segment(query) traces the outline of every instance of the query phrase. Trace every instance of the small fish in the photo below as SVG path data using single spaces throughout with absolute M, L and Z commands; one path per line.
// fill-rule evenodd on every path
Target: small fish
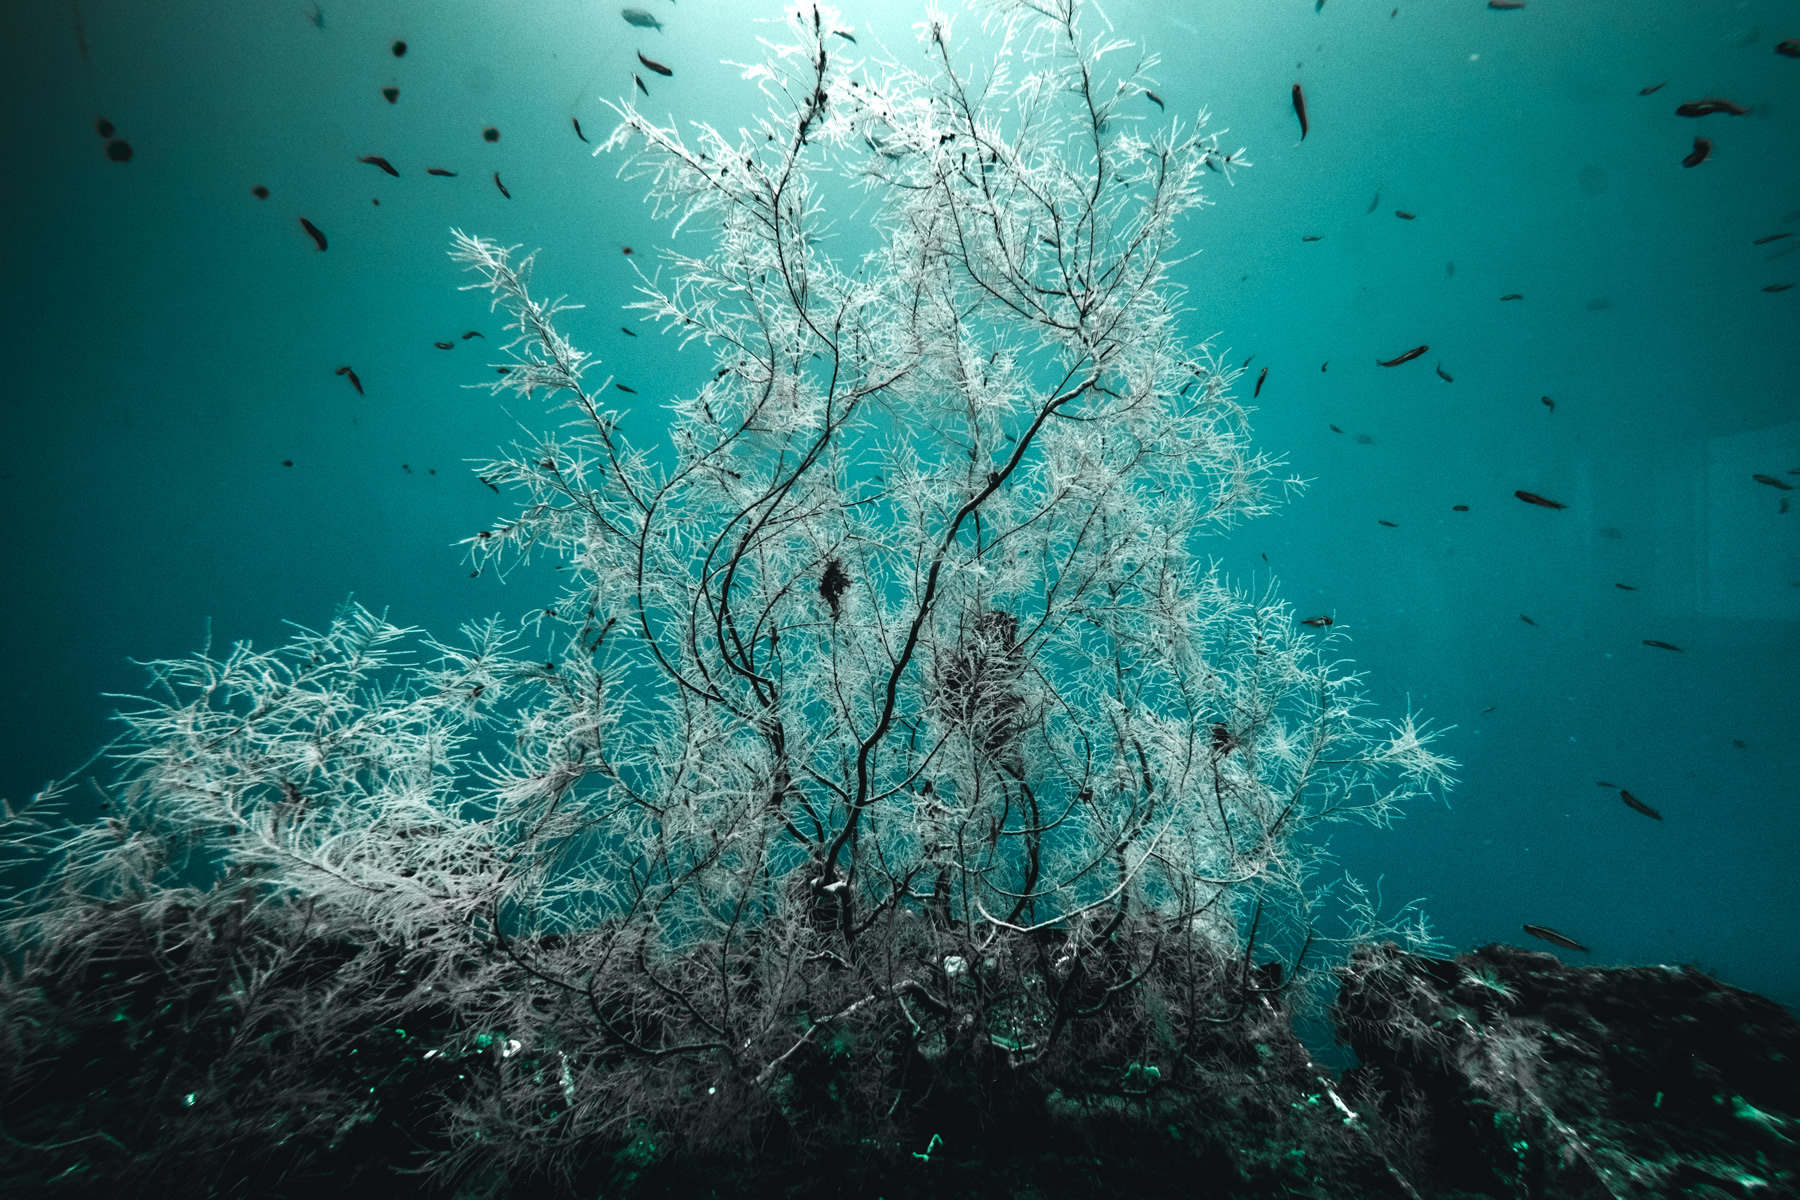
M 571 118 L 574 129 L 579 139 L 585 143 L 589 142 L 581 128 L 578 118 L 573 117 Z
M 381 93 L 390 104 L 396 104 L 400 93 L 398 88 L 393 86 L 388 86 L 381 89 Z
M 1334 622 L 1333 618 L 1329 616 L 1320 616 L 1308 619 L 1305 619 L 1300 623 L 1306 626 L 1315 628 L 1328 627 L 1332 626 Z
M 647 87 L 642 79 L 635 71 L 632 76 L 634 80 L 635 85 L 640 92 L 646 96 L 649 94 Z
M 1292 104 L 1299 121 L 1301 132 L 1301 140 L 1305 139 L 1309 130 L 1309 124 L 1306 103 L 1301 85 L 1297 82 L 1292 85 L 1291 94 Z
M 1264 367 L 1260 372 L 1253 391 L 1253 399 L 1259 397 L 1268 373 L 1268 368 Z
M 454 348 L 454 343 L 450 342 L 438 341 L 433 343 L 435 347 L 441 350 L 449 350 Z
M 483 338 L 485 341 L 485 337 L 479 330 L 471 330 L 461 334 L 461 340 L 465 341 L 474 338 Z
M 1794 490 L 1793 486 L 1778 478 L 1762 474 L 1754 474 L 1752 477 L 1754 481 L 1785 491 Z
M 504 197 L 510 199 L 510 192 L 505 186 L 501 180 L 499 173 L 496 170 L 493 175 L 494 182 L 501 193 Z
M 630 25 L 640 28 L 653 28 L 661 32 L 663 26 L 652 13 L 635 7 L 629 7 L 621 10 L 621 16 Z
M 1240 370 L 1247 369 L 1248 365 L 1253 361 L 1257 354 L 1253 353 L 1245 359 L 1240 366 Z
M 1752 244 L 1758 246 L 1763 245 L 1792 236 L 1791 233 L 1785 232 L 1775 234 L 1766 236 L 1754 240 Z
M 1321 373 L 1325 373 L 1327 371 L 1328 365 L 1329 360 L 1325 360 L 1321 365 Z
M 1708 139 L 1701 137 L 1695 137 L 1691 152 L 1682 159 L 1682 165 L 1688 169 L 1699 165 L 1707 160 L 1713 148 L 1713 143 Z
M 1460 512 L 1469 512 L 1469 506 L 1467 505 L 1459 504 L 1452 506 L 1453 511 Z
M 850 33 L 843 30 L 834 29 L 832 32 L 836 36 L 852 44 L 857 44 L 856 40 Z
M 1640 89 L 1638 96 L 1647 96 L 1652 94 L 1666 86 L 1666 82 L 1653 85 Z
M 1382 193 L 1378 190 L 1374 195 L 1367 210 L 1368 215 L 1374 213 L 1379 206 Z
M 1786 39 L 1776 44 L 1774 51 L 1779 55 L 1792 58 L 1800 58 L 1800 39 Z
M 116 131 L 115 127 L 110 121 L 103 117 L 98 117 L 95 122 L 95 128 L 99 137 L 103 139 L 109 139 L 113 137 Z
M 1536 627 L 1537 623 L 1527 615 L 1520 613 L 1520 620 L 1530 626 Z
M 1664 820 L 1658 811 L 1640 801 L 1627 790 L 1620 788 L 1620 796 L 1624 803 L 1632 809 L 1658 821 Z
M 281 464 L 285 467 L 292 467 L 294 464 L 293 460 L 289 459 L 284 459 Z
M 106 143 L 105 152 L 110 161 L 122 163 L 129 161 L 133 156 L 133 148 L 125 139 L 115 138 Z
M 358 156 L 358 162 L 376 166 L 393 177 L 399 177 L 399 172 L 384 157 L 372 155 Z
M 1398 528 L 1396 523 L 1382 519 L 1378 519 L 1378 524 L 1385 527 L 1392 528 Z
M 457 173 L 446 169 L 433 167 L 427 169 L 427 174 L 432 176 L 445 177 L 456 177 Z
M 628 246 L 624 246 L 622 249 L 622 253 L 628 256 L 634 253 L 632 247 Z
M 1395 216 L 1399 219 L 1410 221 L 1416 219 L 1416 214 L 1403 210 L 1396 209 Z
M 344 366 L 337 369 L 335 373 L 339 376 L 346 377 L 353 386 L 359 395 L 364 395 L 364 389 L 359 378 L 352 368 L 348 366 Z
M 300 217 L 299 222 L 315 242 L 319 251 L 326 251 L 328 244 L 326 237 L 308 218 Z
M 1556 406 L 1554 400 L 1548 396 L 1540 396 L 1540 402 L 1547 407 L 1553 414 Z
M 1301 238 L 1303 242 L 1316 242 L 1321 240 L 1321 235 L 1305 235 Z
M 1566 509 L 1566 505 L 1548 499 L 1532 492 L 1520 490 L 1516 490 L 1514 494 L 1518 499 L 1530 504 L 1553 509 Z
M 1525 0 L 1488 0 L 1487 7 L 1493 10 L 1516 10 L 1525 7 Z
M 630 394 L 636 394 L 636 389 L 620 383 L 613 384 L 617 390 Z
M 1436 375 L 1446 382 L 1454 382 L 1453 377 L 1445 371 L 1441 365 L 1436 366 Z
M 1529 924 L 1525 924 L 1522 929 L 1531 936 L 1544 940 L 1561 947 L 1586 953 L 1589 949 L 1563 934 L 1551 928 Z
M 1766 293 L 1778 293 L 1788 290 L 1795 285 L 1789 283 L 1774 284 L 1763 287 L 1761 290 Z
M 1617 789 L 1618 785 L 1612 783 L 1607 781 L 1596 781 L 1597 785 L 1606 788 Z
M 1340 434 L 1343 432 L 1339 427 L 1334 424 L 1328 426 L 1332 432 Z
M 665 77 L 672 77 L 672 69 L 657 61 L 650 59 L 638 52 L 637 57 L 642 65 L 654 72 Z
M 1678 116 L 1696 118 L 1721 113 L 1737 116 L 1745 115 L 1751 110 L 1727 99 L 1711 97 L 1697 101 L 1684 103 L 1675 110 Z
M 1392 359 L 1384 361 L 1378 360 L 1378 366 L 1389 367 L 1397 366 L 1417 358 L 1429 350 L 1429 345 L 1420 345 Z
M 1166 110 L 1166 105 L 1159 95 L 1153 91 L 1147 89 L 1143 92 L 1146 98 L 1157 105 L 1161 109 Z
M 404 57 L 407 52 L 407 43 L 403 40 L 395 40 L 391 46 L 391 51 L 394 57 L 398 58 Z
M 1663 649 L 1676 652 L 1684 652 L 1681 647 L 1660 640 L 1644 639 L 1641 643 L 1650 647 Z
M 1628 591 L 1635 591 L 1639 589 L 1636 586 L 1632 585 L 1627 585 L 1623 583 L 1617 582 L 1614 585 L 1616 589 Z
M 638 335 L 632 330 L 626 327 L 622 326 L 620 328 L 621 332 L 630 337 L 637 337 Z
M 259 199 L 266 200 L 270 195 L 269 190 L 266 186 L 258 184 L 251 189 L 252 194 Z
M 1522 294 L 1516 293 L 1509 293 L 1500 298 L 1501 302 L 1523 300 Z

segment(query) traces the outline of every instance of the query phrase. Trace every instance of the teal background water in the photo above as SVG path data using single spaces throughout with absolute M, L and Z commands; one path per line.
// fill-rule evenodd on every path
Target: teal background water
M 1207 106 L 1254 165 L 1188 226 L 1189 330 L 1270 371 L 1254 418 L 1259 443 L 1313 482 L 1302 497 L 1210 546 L 1244 584 L 1275 577 L 1302 615 L 1333 614 L 1383 708 L 1414 706 L 1444 725 L 1463 773 L 1449 806 L 1421 804 L 1395 829 L 1339 832 L 1340 861 L 1395 902 L 1417 896 L 1451 944 L 1523 939 L 1523 922 L 1555 926 L 1591 946 L 1593 963 L 1691 962 L 1792 1005 L 1800 1004 L 1800 517 L 1757 472 L 1800 485 L 1800 287 L 1800 254 L 1800 63 L 1773 50 L 1800 31 L 1800 4 L 1538 0 L 1506 13 L 1473 1 L 1259 0 L 1110 0 L 1112 25 L 1164 56 L 1156 78 L 1172 115 Z M 633 30 L 610 3 L 324 3 L 322 28 L 301 0 L 10 4 L 0 48 L 7 363 L 0 407 L 6 685 L 0 692 L 0 794 L 17 800 L 82 762 L 109 734 L 110 693 L 140 689 L 139 660 L 242 639 L 279 641 L 287 619 L 318 627 L 345 595 L 441 634 L 485 613 L 523 614 L 542 593 L 542 575 L 473 576 L 456 543 L 509 510 L 467 463 L 546 419 L 460 386 L 490 378 L 501 330 L 443 255 L 451 226 L 544 251 L 539 286 L 589 304 L 569 331 L 640 395 L 633 430 L 654 438 L 660 403 L 703 379 L 708 359 L 650 331 L 626 338 L 633 260 L 650 268 L 669 234 L 570 126 L 602 139 L 641 49 L 677 72 L 651 83 L 650 111 L 737 127 L 759 101 L 728 60 L 755 60 L 771 7 L 742 0 L 642 0 L 666 29 Z M 912 56 L 913 0 L 846 4 L 862 53 Z M 1745 117 L 1676 118 L 1675 105 L 1714 94 L 1752 107 Z M 136 150 L 129 164 L 108 162 L 92 122 L 104 114 Z M 1666 820 L 1635 814 L 1597 779 L 1628 787 Z M 1312 132 L 1301 142 L 1289 98 L 1305 86 Z M 1696 133 L 1716 142 L 1710 162 L 1682 168 Z M 1423 342 L 1430 353 L 1391 371 L 1374 363 Z M 1562 512 L 1519 503 L 1515 488 L 1559 499 Z M 304 215 L 330 237 L 322 255 L 297 223 Z M 400 179 L 355 160 L 383 154 Z M 368 395 L 332 372 L 353 365 Z

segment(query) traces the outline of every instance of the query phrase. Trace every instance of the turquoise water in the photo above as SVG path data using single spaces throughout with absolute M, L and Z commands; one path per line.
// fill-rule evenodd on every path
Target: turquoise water
M 1516 12 L 1473 1 L 1239 0 L 1112 3 L 1104 8 L 1119 33 L 1162 53 L 1158 91 L 1174 113 L 1208 107 L 1253 164 L 1188 226 L 1190 330 L 1269 370 L 1255 416 L 1258 443 L 1312 483 L 1300 498 L 1210 547 L 1241 581 L 1274 576 L 1303 615 L 1333 615 L 1385 711 L 1415 707 L 1453 730 L 1442 745 L 1464 765 L 1448 807 L 1421 805 L 1396 828 L 1340 834 L 1340 860 L 1393 902 L 1418 897 L 1451 945 L 1523 939 L 1523 922 L 1559 928 L 1591 948 L 1592 963 L 1694 962 L 1736 984 L 1800 1005 L 1800 703 L 1800 517 L 1759 474 L 1800 487 L 1800 292 L 1762 289 L 1800 280 L 1800 61 L 1774 52 L 1800 29 L 1795 4 L 1531 2 Z M 10 640 L 0 794 L 18 799 L 83 761 L 108 735 L 109 693 L 141 687 L 132 659 L 185 654 L 212 637 L 276 642 L 287 619 L 318 627 L 346 595 L 443 634 L 476 615 L 521 613 L 543 594 L 530 573 L 473 576 L 456 543 L 509 510 L 467 463 L 544 420 L 460 385 L 490 379 L 501 330 L 444 255 L 451 226 L 544 251 L 538 285 L 589 305 L 569 331 L 638 392 L 637 435 L 655 437 L 659 404 L 703 380 L 710 361 L 645 328 L 627 338 L 633 260 L 652 268 L 670 233 L 574 132 L 602 141 L 635 69 L 648 81 L 650 111 L 735 128 L 761 104 L 729 60 L 754 61 L 768 6 L 736 0 L 640 0 L 666 27 L 633 29 L 612 3 L 323 5 L 320 24 L 301 0 L 144 5 L 85 0 L 11 12 L 0 54 L 5 101 L 8 373 L 0 427 L 0 482 L 10 535 L 3 615 Z M 863 52 L 910 56 L 918 4 L 845 5 Z M 1749 107 L 1747 115 L 1681 119 L 1676 105 L 1716 94 Z M 134 150 L 129 163 L 110 162 L 93 122 L 104 115 Z M 1311 130 L 1301 142 L 1289 89 L 1304 86 Z M 1627 788 L 1664 819 L 1634 813 L 1601 780 Z M 1715 142 L 1708 162 L 1683 168 L 1696 134 Z M 1430 352 L 1392 370 L 1374 364 L 1422 343 Z M 638 50 L 674 68 L 667 80 L 636 66 Z M 1561 510 L 1520 503 L 1517 489 L 1555 499 Z M 328 235 L 320 254 L 298 218 Z M 396 179 L 357 156 L 390 159 Z

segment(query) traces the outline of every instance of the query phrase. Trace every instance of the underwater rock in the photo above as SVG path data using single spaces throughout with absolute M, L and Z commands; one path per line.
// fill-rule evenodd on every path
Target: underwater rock
M 1767 998 L 1727 986 L 1691 967 L 1591 967 L 1567 965 L 1551 954 L 1496 943 L 1448 961 L 1415 956 L 1390 945 L 1360 948 L 1340 973 L 1342 987 L 1332 1015 L 1361 1064 L 1346 1075 L 1343 1089 L 1385 1093 L 1383 1117 L 1405 1121 L 1416 1133 L 1414 1182 L 1424 1194 L 1541 1197 L 1794 1195 L 1800 1175 L 1800 1022 Z

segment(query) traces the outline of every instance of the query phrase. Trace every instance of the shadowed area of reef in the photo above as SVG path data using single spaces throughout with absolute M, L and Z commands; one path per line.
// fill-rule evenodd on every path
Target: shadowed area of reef
M 923 1196 L 1714 1197 L 1791 1195 L 1800 1177 L 1800 1026 L 1777 1005 L 1686 968 L 1569 968 L 1550 955 L 1495 945 L 1446 961 L 1364 946 L 1343 970 L 1333 1017 L 1361 1063 L 1339 1080 L 1316 1064 L 1291 1032 L 1282 994 L 1257 996 L 1174 1074 L 1137 1062 L 1080 1086 L 987 1062 L 935 1066 L 936 1088 L 913 1105 L 896 1140 L 832 1139 L 826 1114 L 839 1083 L 829 1045 L 796 1071 L 797 1096 L 737 1153 L 700 1155 L 654 1135 L 572 1147 L 555 1176 L 464 1170 L 450 1178 L 412 1173 L 445 1144 L 452 1110 L 478 1104 L 489 1088 L 551 1069 L 551 1055 L 512 1049 L 503 1036 L 459 1038 L 410 980 L 421 968 L 402 951 L 309 927 L 305 912 L 170 905 L 158 918 L 93 912 L 90 937 L 8 975 L 0 1000 L 5 1032 L 2 1190 L 11 1195 L 132 1197 L 182 1195 L 335 1196 Z

